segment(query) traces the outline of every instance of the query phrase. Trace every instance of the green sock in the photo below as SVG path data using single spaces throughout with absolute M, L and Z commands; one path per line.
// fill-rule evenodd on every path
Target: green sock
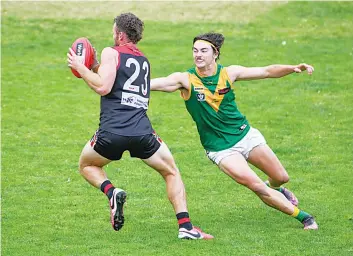
M 301 210 L 296 207 L 295 208 L 293 214 L 290 216 L 292 216 L 301 222 L 306 218 L 311 216 L 310 215 L 310 214 L 307 213 Z

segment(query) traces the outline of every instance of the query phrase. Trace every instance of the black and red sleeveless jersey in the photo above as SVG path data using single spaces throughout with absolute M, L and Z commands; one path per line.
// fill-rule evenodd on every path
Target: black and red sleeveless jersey
M 150 65 L 146 57 L 133 45 L 116 46 L 112 48 L 119 52 L 119 61 L 115 81 L 110 93 L 101 97 L 100 129 L 119 135 L 130 136 L 134 136 L 145 135 L 153 132 L 151 124 L 146 113 L 149 105 L 150 89 Z

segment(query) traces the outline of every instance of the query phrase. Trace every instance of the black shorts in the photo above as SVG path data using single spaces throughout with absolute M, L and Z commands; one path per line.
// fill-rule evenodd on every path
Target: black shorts
M 162 141 L 158 135 L 154 132 L 150 134 L 139 136 L 124 136 L 115 134 L 99 129 L 90 140 L 90 144 L 97 153 L 106 158 L 110 160 L 117 160 L 121 159 L 123 152 L 127 150 L 130 152 L 130 156 L 142 159 L 146 159 L 150 157 L 158 150 L 162 143 Z

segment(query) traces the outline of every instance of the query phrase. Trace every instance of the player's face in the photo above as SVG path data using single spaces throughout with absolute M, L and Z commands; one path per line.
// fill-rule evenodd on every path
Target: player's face
M 199 68 L 203 68 L 208 66 L 214 64 L 215 61 L 217 56 L 214 52 L 214 51 L 211 45 L 205 42 L 196 41 L 193 47 L 193 56 L 195 65 Z

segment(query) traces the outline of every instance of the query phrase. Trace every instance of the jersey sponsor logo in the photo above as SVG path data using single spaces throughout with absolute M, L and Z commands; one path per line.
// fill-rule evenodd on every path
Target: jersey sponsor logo
M 218 90 L 218 94 L 221 95 L 223 95 L 229 92 L 230 90 L 230 88 L 225 88 Z
M 197 93 L 196 97 L 197 95 L 197 100 L 200 101 L 205 101 L 206 99 L 206 97 L 204 93 Z
M 204 89 L 204 87 L 194 87 L 194 91 L 203 91 Z
M 139 95 L 130 93 L 122 92 L 121 104 L 124 105 L 130 106 L 135 108 L 139 108 L 148 109 L 148 103 L 149 99 L 147 98 L 145 98 Z
M 141 87 L 133 85 L 130 85 L 126 87 L 123 89 L 130 91 L 137 92 L 138 94 L 140 90 L 138 89 Z

